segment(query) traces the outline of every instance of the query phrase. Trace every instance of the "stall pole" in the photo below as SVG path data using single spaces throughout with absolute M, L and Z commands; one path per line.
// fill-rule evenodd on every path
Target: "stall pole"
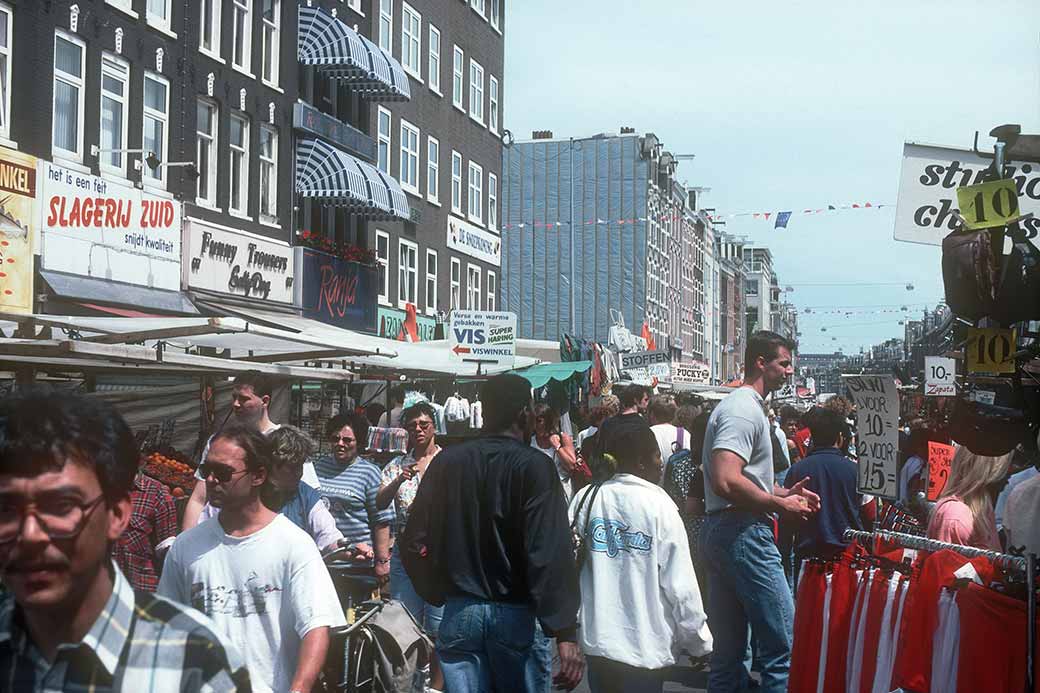
M 1033 693 L 1036 678 L 1035 643 L 1036 619 L 1036 593 L 1035 584 L 1037 555 L 1030 552 L 1026 559 L 1027 612 L 1027 675 L 1025 693 Z

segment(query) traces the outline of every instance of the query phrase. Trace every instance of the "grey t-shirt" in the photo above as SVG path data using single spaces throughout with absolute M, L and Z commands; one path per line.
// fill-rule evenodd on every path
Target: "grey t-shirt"
M 711 513 L 730 508 L 733 504 L 714 493 L 712 487 L 710 457 L 713 451 L 726 450 L 735 453 L 744 460 L 743 474 L 765 492 L 772 493 L 774 481 L 772 439 L 762 397 L 751 387 L 741 387 L 723 399 L 713 412 L 708 423 L 703 450 L 703 468 L 705 479 L 706 511 Z

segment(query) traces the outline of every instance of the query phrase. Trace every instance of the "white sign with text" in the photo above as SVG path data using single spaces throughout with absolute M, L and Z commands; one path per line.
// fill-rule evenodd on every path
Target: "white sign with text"
M 466 311 L 455 310 L 450 314 L 450 326 L 449 347 L 454 358 L 461 361 L 512 367 L 515 359 L 516 345 L 516 329 L 517 317 L 515 313 L 507 312 Z
M 449 215 L 447 223 L 447 247 L 497 267 L 501 265 L 501 238 L 497 235 L 489 232 L 475 225 Z
M 898 501 L 898 484 L 899 442 L 898 438 L 899 408 L 898 390 L 892 376 L 843 376 L 844 383 L 851 393 L 857 409 L 856 446 L 858 461 L 858 492 Z
M 925 360 L 925 396 L 956 396 L 955 380 L 956 376 L 956 363 L 955 359 L 933 356 L 927 356 Z
M 183 267 L 185 287 L 210 291 L 257 300 L 289 304 L 293 303 L 294 262 L 291 248 L 287 243 L 250 234 L 222 229 L 195 219 L 187 219 L 184 228 L 184 243 L 188 250 Z

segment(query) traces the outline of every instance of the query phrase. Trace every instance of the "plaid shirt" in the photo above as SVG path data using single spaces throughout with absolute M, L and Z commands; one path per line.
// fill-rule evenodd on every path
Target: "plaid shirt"
M 21 693 L 110 693 L 178 693 L 251 691 L 248 673 L 238 651 L 224 642 L 211 621 L 192 609 L 141 591 L 136 592 L 114 564 L 114 589 L 104 608 L 80 643 L 60 645 L 52 665 L 31 641 L 13 597 L 9 594 L 0 599 L 0 691 L 17 691 Z
M 113 557 L 134 588 L 151 592 L 157 591 L 161 564 L 157 556 L 157 549 L 161 543 L 175 537 L 177 533 L 177 517 L 176 508 L 172 497 L 164 485 L 140 472 L 135 479 L 131 493 L 132 513 L 128 527 L 113 546 Z

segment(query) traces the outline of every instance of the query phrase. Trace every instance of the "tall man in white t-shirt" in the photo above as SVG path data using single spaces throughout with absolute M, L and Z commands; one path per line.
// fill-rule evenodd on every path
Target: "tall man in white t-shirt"
M 346 624 L 330 575 L 313 540 L 287 518 L 267 508 L 259 498 L 270 464 L 270 442 L 253 428 L 229 428 L 217 434 L 211 442 L 202 469 L 210 502 L 221 509 L 218 516 L 180 534 L 167 557 L 158 591 L 160 595 L 191 606 L 208 615 L 245 656 L 254 691 L 310 693 L 329 650 L 329 628 Z
M 689 434 L 673 424 L 677 410 L 674 396 L 667 394 L 659 394 L 653 396 L 650 400 L 648 408 L 650 427 L 657 441 L 661 455 L 662 465 L 662 481 L 667 469 L 667 463 L 672 454 L 678 450 L 690 448 Z
M 787 687 L 793 632 L 793 600 L 774 538 L 774 517 L 782 513 L 791 519 L 806 518 L 820 508 L 819 496 L 805 488 L 808 477 L 787 490 L 774 484 L 772 432 L 765 412 L 764 396 L 780 388 L 792 374 L 793 342 L 777 334 L 763 331 L 750 334 L 746 348 L 744 385 L 725 398 L 715 409 L 709 420 L 703 450 L 707 517 L 702 529 L 700 548 L 707 564 L 710 584 L 707 613 L 714 641 L 708 689 L 711 693 L 736 693 L 746 689 L 749 676 L 744 664 L 750 627 L 756 646 L 756 660 L 762 667 L 761 693 L 784 693 Z

